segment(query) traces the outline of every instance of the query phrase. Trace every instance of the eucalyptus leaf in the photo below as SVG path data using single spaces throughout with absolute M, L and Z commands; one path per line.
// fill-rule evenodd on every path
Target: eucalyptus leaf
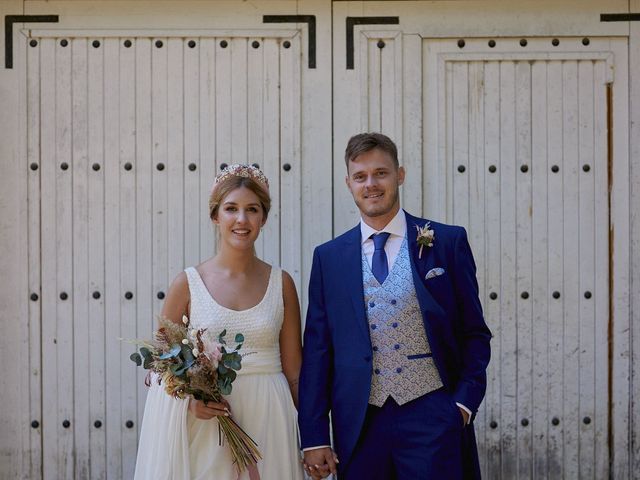
M 137 366 L 140 366 L 142 363 L 142 359 L 140 355 L 141 354 L 136 353 L 132 353 L 129 358 L 134 362 L 135 362 Z
M 243 344 L 241 343 L 240 343 L 236 346 L 235 350 L 236 352 L 240 350 Z
M 235 341 L 236 343 L 240 343 L 244 342 L 244 337 L 241 333 L 237 333 L 235 337 Z
M 179 344 L 174 344 L 171 349 L 158 357 L 158 359 L 163 360 L 170 359 L 168 358 L 173 358 L 180 354 L 181 350 L 181 345 Z
M 227 344 L 226 343 L 224 340 L 225 335 L 226 337 L 227 330 L 225 329 L 219 334 L 218 339 L 219 343 L 223 344 Z
M 140 353 L 145 359 L 152 356 L 152 353 L 150 349 L 146 347 L 141 347 L 140 349 Z
M 145 369 L 150 369 L 152 365 L 153 359 L 153 357 L 152 356 L 148 356 L 144 358 L 143 367 Z
M 219 363 L 218 368 L 218 373 L 221 375 L 225 375 L 228 371 L 228 369 L 221 363 Z

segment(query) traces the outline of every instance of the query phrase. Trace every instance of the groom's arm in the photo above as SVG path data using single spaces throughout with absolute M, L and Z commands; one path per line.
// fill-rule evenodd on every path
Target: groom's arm
M 484 320 L 482 309 L 479 298 L 479 292 L 476 274 L 476 267 L 468 241 L 466 232 L 462 227 L 455 240 L 454 263 L 454 286 L 461 324 L 461 332 L 459 349 L 462 355 L 462 367 L 454 395 L 455 401 L 463 405 L 473 412 L 476 412 L 484 396 L 486 388 L 486 370 L 490 357 L 490 345 L 491 333 Z
M 304 336 L 303 351 L 303 361 L 300 378 L 299 399 L 299 413 L 298 418 L 301 436 L 301 445 L 303 449 L 330 444 L 329 423 L 329 415 L 331 393 L 330 389 L 333 372 L 333 347 L 327 320 L 327 313 L 325 308 L 322 264 L 317 247 L 314 253 L 309 285 L 309 299 Z

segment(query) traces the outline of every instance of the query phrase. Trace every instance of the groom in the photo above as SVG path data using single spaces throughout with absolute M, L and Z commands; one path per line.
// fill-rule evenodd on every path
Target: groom
M 400 209 L 399 188 L 405 177 L 404 168 L 399 166 L 396 146 L 390 138 L 378 133 L 363 133 L 350 138 L 345 154 L 347 169 L 346 183 L 361 214 L 360 224 L 333 240 L 317 247 L 313 256 L 299 393 L 299 420 L 305 469 L 316 479 L 335 472 L 343 480 L 454 479 L 480 478 L 473 419 L 485 393 L 491 334 L 484 321 L 478 294 L 475 265 L 464 228 L 419 219 Z M 331 417 L 335 452 L 331 449 L 329 413 Z

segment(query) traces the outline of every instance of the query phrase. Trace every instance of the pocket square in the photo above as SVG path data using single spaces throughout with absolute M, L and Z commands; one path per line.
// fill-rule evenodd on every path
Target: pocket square
M 427 280 L 439 276 L 445 273 L 445 269 L 437 267 L 437 268 L 430 269 L 425 276 L 426 281 Z

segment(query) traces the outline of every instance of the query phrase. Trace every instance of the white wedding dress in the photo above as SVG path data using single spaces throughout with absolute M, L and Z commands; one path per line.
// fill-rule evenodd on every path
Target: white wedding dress
M 211 296 L 196 269 L 192 267 L 186 269 L 191 299 L 191 327 L 207 328 L 217 334 L 226 328 L 228 340 L 233 340 L 236 333 L 242 333 L 246 338 L 240 353 L 246 354 L 231 393 L 228 397 L 234 420 L 257 442 L 262 457 L 257 466 L 260 480 L 294 480 L 303 479 L 298 442 L 296 412 L 285 376 L 282 372 L 279 348 L 279 337 L 284 315 L 281 269 L 272 268 L 266 293 L 260 303 L 249 309 L 241 311 L 230 310 L 218 304 Z M 148 392 L 142 425 L 135 475 L 135 480 L 237 480 L 256 479 L 256 470 L 238 475 L 226 442 L 219 443 L 218 420 L 198 420 L 187 410 L 188 400 L 178 400 L 171 397 L 154 381 Z

